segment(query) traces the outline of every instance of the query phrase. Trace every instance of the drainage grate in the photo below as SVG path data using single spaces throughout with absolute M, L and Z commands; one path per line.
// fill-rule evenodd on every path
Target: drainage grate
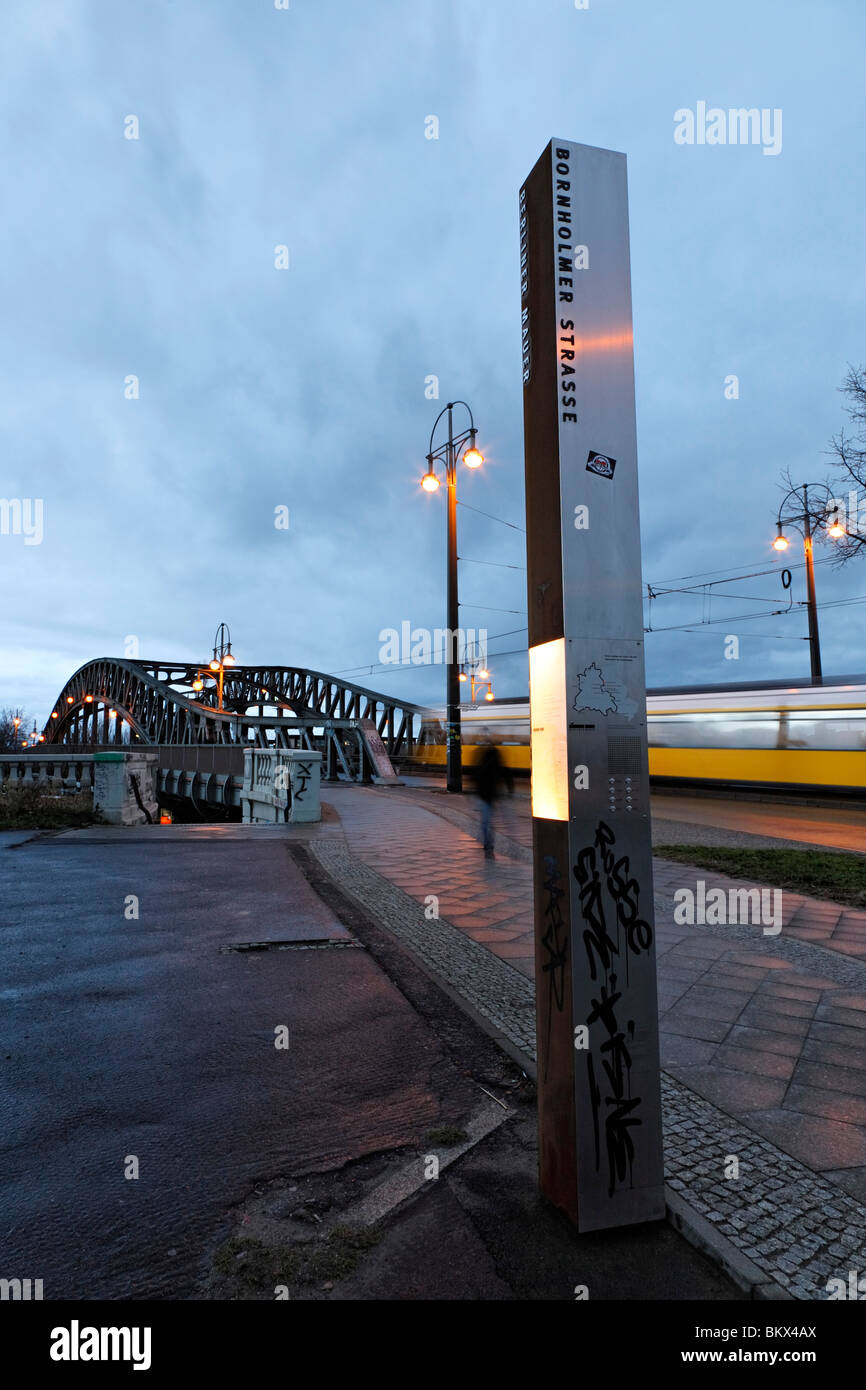
M 354 940 L 338 940 L 323 938 L 302 941 L 292 940 L 277 940 L 257 942 L 245 942 L 233 943 L 220 947 L 220 953 L 255 952 L 297 950 L 366 949 L 361 942 Z

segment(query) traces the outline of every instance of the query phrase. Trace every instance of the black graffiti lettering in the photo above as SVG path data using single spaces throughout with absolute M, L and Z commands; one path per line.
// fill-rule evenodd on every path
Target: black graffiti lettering
M 543 965 L 543 972 L 549 975 L 550 995 L 558 1012 L 562 1010 L 564 1003 L 565 968 L 568 957 L 568 935 L 560 904 L 566 890 L 559 886 L 562 876 L 553 856 L 546 856 L 544 861 L 545 871 L 543 890 L 545 897 L 543 912 L 547 927 L 542 939 L 542 944 L 549 958 Z
M 627 876 L 629 871 L 629 857 L 623 856 L 608 873 L 608 886 L 617 905 L 617 917 L 624 925 L 634 919 L 638 911 L 639 889 L 636 879 Z
M 632 1180 L 635 1146 L 632 1131 L 644 1123 L 638 1113 L 642 1097 L 631 1094 L 632 1046 L 636 1030 L 633 1018 L 621 1026 L 616 1012 L 624 997 L 611 966 L 619 951 L 619 942 L 612 939 L 607 928 L 604 893 L 605 888 L 612 901 L 618 926 L 624 930 L 627 950 L 637 954 L 650 948 L 654 936 L 650 924 L 640 917 L 640 886 L 631 874 L 628 856 L 615 857 L 616 836 L 607 824 L 599 820 L 592 843 L 579 851 L 572 871 L 580 887 L 579 902 L 585 928 L 584 943 L 592 980 L 596 981 L 600 966 L 605 976 L 592 1000 L 586 1020 L 591 1039 L 600 1027 L 603 1035 L 587 1053 L 587 1075 L 594 1132 L 596 1173 L 601 1170 L 600 1119 L 603 1110 L 608 1173 L 608 1194 L 611 1198 L 619 1185 Z M 603 1082 L 597 1073 L 596 1058 L 600 1064 Z
M 602 885 L 596 866 L 594 850 L 590 847 L 581 851 L 573 870 L 575 878 L 581 885 L 579 900 L 583 919 L 590 925 L 583 935 L 584 943 L 593 981 L 597 979 L 597 960 L 606 972 L 610 969 L 612 955 L 618 954 L 617 944 L 609 935 L 603 908 Z
M 587 1024 L 591 1026 L 597 1020 L 602 1022 L 611 1036 L 616 1031 L 617 1025 L 615 1015 L 615 1006 L 622 996 L 621 992 L 616 991 L 616 977 L 614 974 L 611 978 L 611 987 L 616 992 L 609 994 L 606 985 L 602 985 L 600 991 L 601 999 L 592 999 L 592 1007 L 587 1018 Z
M 628 927 L 627 935 L 629 947 L 635 955 L 650 949 L 653 939 L 653 932 L 646 920 L 640 919 Z
M 621 1097 L 626 1089 L 627 1074 L 631 1071 L 632 1060 L 626 1040 L 626 1033 L 617 1030 L 600 1048 L 601 1054 L 609 1054 L 609 1059 L 605 1058 L 603 1065 L 616 1097 Z M 633 1022 L 629 1023 L 630 1036 L 633 1036 Z
M 617 921 L 625 929 L 628 948 L 634 955 L 650 949 L 653 939 L 652 929 L 646 921 L 638 918 L 640 889 L 637 881 L 630 873 L 630 862 L 628 856 L 623 856 L 618 860 L 614 856 L 615 836 L 609 825 L 600 820 L 595 833 L 594 843 L 601 851 L 608 890 L 615 904 Z
M 595 846 L 604 852 L 611 846 L 615 844 L 615 836 L 613 830 L 602 821 L 599 821 L 595 834 L 594 841 Z
M 639 1097 L 624 1099 L 607 1097 L 607 1105 L 616 1107 L 605 1119 L 606 1144 L 608 1157 L 609 1177 L 608 1195 L 613 1196 L 617 1183 L 622 1183 L 631 1174 L 635 1151 L 634 1145 L 629 1129 L 642 1126 L 642 1120 L 631 1113 L 641 1104 Z

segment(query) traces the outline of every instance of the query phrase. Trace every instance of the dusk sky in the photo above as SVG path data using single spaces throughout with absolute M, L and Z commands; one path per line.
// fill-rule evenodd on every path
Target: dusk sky
M 219 621 L 229 623 L 238 661 L 310 666 L 423 704 L 444 698 L 444 667 L 378 668 L 382 629 L 445 627 L 445 500 L 418 487 L 434 417 L 452 396 L 471 403 L 486 465 L 459 474 L 462 627 L 487 629 L 497 696 L 526 693 L 523 466 L 517 191 L 551 137 L 624 151 L 628 158 L 644 582 L 783 567 L 771 549 L 783 467 L 800 483 L 827 477 L 829 440 L 845 421 L 840 387 L 849 364 L 866 361 L 863 255 L 866 9 L 861 0 L 658 0 L 432 0 L 293 0 L 285 11 L 269 0 L 5 0 L 0 51 L 5 99 L 2 243 L 2 497 L 43 500 L 42 544 L 1 535 L 0 706 L 21 705 L 41 723 L 66 679 L 89 658 L 122 654 L 133 636 L 143 659 L 207 660 Z M 805 611 L 646 637 L 649 685 L 809 675 Z M 781 112 L 781 146 L 676 144 L 675 112 L 700 104 Z M 862 603 L 821 612 L 824 675 L 866 670 Z M 709 616 L 739 615 L 786 601 L 777 573 L 724 587 Z M 843 569 L 817 565 L 818 602 L 866 596 L 866 556 Z M 698 595 L 659 599 L 651 616 L 657 629 L 702 618 Z M 723 659 L 727 634 L 741 636 L 740 661 Z M 794 600 L 805 599 L 802 569 L 794 569 Z M 725 399 L 728 376 L 739 377 L 739 399 Z M 275 529 L 277 507 L 289 508 L 289 529 Z M 424 394 L 430 376 L 439 378 L 439 400 Z

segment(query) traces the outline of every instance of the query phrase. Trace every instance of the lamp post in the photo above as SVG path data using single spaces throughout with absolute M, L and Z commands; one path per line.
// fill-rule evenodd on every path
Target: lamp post
M 470 468 L 478 468 L 484 461 L 475 444 L 477 432 L 470 407 L 465 401 L 448 402 L 437 417 L 431 433 L 427 457 L 428 470 L 420 483 L 427 492 L 435 492 L 440 487 L 440 480 L 434 469 L 434 462 L 444 462 L 448 495 L 447 500 L 447 628 L 446 671 L 447 736 L 446 779 L 447 791 L 458 793 L 462 791 L 461 721 L 460 712 L 459 653 L 454 649 L 458 641 L 459 625 L 458 577 L 457 563 L 456 466 L 459 452 L 466 446 L 462 461 Z M 453 430 L 453 408 L 463 404 L 469 415 L 470 425 L 455 437 Z M 448 414 L 448 440 L 434 450 L 433 441 L 439 421 Z
M 199 669 L 192 687 L 198 694 L 203 688 L 205 676 L 215 676 L 217 683 L 218 701 L 217 708 L 222 712 L 224 708 L 223 695 L 225 670 L 234 666 L 237 662 L 231 651 L 231 639 L 229 627 L 224 623 L 220 623 L 216 633 L 213 648 L 213 656 L 206 670 Z
M 807 603 L 812 683 L 819 686 L 822 682 L 822 670 L 814 573 L 813 542 L 816 527 L 827 524 L 827 535 L 836 540 L 845 535 L 845 529 L 838 517 L 838 504 L 826 484 L 804 484 L 790 489 L 783 500 L 779 510 L 777 522 L 777 535 L 773 542 L 773 548 L 780 553 L 787 550 L 790 543 L 783 533 L 783 526 L 793 527 L 803 535 L 807 589 Z M 810 509 L 809 488 L 825 491 L 825 499 L 821 506 Z M 784 516 L 789 502 L 793 503 Z
M 488 702 L 494 700 L 493 689 L 493 678 L 480 659 L 473 654 L 460 671 L 459 678 L 460 683 L 470 682 L 470 702 L 474 705 L 476 701 L 476 686 L 480 692 L 480 688 L 487 687 L 485 698 Z M 467 664 L 469 668 L 468 675 L 465 668 Z

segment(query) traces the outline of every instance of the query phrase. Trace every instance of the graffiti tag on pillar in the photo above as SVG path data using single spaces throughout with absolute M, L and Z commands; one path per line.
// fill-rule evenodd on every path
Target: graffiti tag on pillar
M 310 763 L 305 763 L 299 762 L 293 793 L 295 800 L 299 801 L 303 799 L 307 785 L 310 780 L 312 775 Z
M 601 1129 L 604 1122 L 604 1146 L 608 1169 L 608 1196 L 613 1196 L 618 1186 L 631 1183 L 635 1151 L 632 1131 L 642 1125 L 640 1096 L 632 1093 L 630 1044 L 635 1040 L 635 1024 L 632 1018 L 620 1019 L 629 1007 L 618 984 L 616 965 L 619 959 L 625 965 L 627 989 L 629 956 L 649 951 L 654 934 L 648 923 L 639 916 L 640 887 L 629 871 L 629 856 L 616 857 L 614 831 L 603 821 L 598 822 L 592 843 L 580 850 L 572 872 L 580 887 L 580 911 L 586 927 L 583 938 L 591 979 L 600 983 L 586 1019 L 590 1043 L 587 1055 L 587 1080 L 593 1117 L 596 1172 L 602 1167 Z M 614 907 L 608 927 L 607 897 Z
M 543 914 L 545 929 L 542 939 L 542 946 L 548 957 L 541 968 L 548 978 L 547 1024 L 549 1042 L 553 1007 L 560 1013 L 564 1006 L 565 971 L 568 960 L 568 929 L 562 912 L 562 901 L 566 896 L 565 888 L 561 887 L 562 874 L 554 856 L 548 855 L 544 857 L 543 899 Z M 549 1044 L 545 1051 L 545 1076 L 549 1063 Z
M 565 969 L 568 958 L 568 934 L 560 902 L 565 896 L 565 891 L 560 885 L 562 875 L 554 856 L 545 856 L 543 888 L 544 898 L 543 913 L 546 929 L 541 941 L 548 957 L 543 966 L 543 972 L 548 975 L 549 996 L 558 1011 L 562 1010 L 564 1002 L 564 987 Z

